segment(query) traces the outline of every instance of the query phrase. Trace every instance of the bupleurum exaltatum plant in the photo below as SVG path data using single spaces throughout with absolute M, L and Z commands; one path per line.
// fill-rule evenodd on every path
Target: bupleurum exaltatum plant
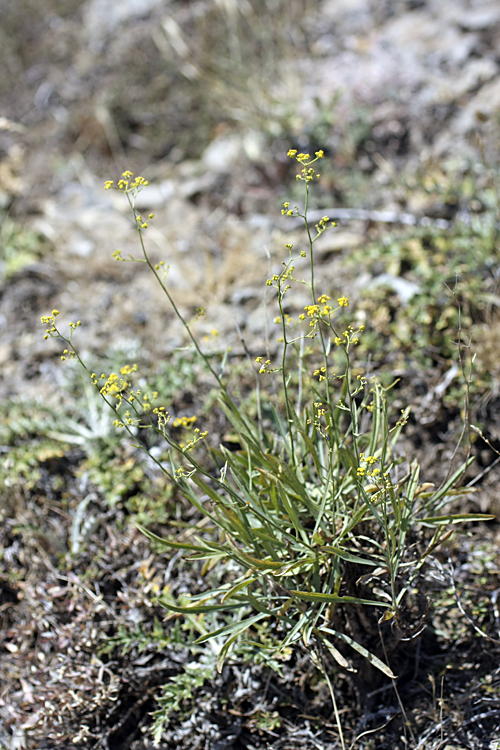
M 258 378 L 280 377 L 281 391 L 269 404 L 273 419 L 252 418 L 239 406 L 223 378 L 223 368 L 205 353 L 170 292 L 166 264 L 151 262 L 144 239 L 153 214 L 146 219 L 135 210 L 135 198 L 148 182 L 125 171 L 116 185 L 108 180 L 104 189 L 116 189 L 127 197 L 139 238 L 141 257 L 123 257 L 120 249 L 112 253 L 117 261 L 146 262 L 188 336 L 194 351 L 213 377 L 219 392 L 219 407 L 237 437 L 237 451 L 210 444 L 210 435 L 195 425 L 195 415 L 171 418 L 158 393 L 135 386 L 136 365 L 126 364 L 118 371 L 98 376 L 86 367 L 72 341 L 80 322 L 71 325 L 66 337 L 56 324 L 57 309 L 43 319 L 47 338 L 61 338 L 66 346 L 62 358 L 77 360 L 116 416 L 116 426 L 135 438 L 136 429 L 152 428 L 167 445 L 168 460 L 149 455 L 199 513 L 199 520 L 184 537 L 173 529 L 166 539 L 140 527 L 147 536 L 168 550 L 183 550 L 192 560 L 204 560 L 204 569 L 220 568 L 219 585 L 192 597 L 188 606 L 161 595 L 158 601 L 173 613 L 200 618 L 219 613 L 218 626 L 205 630 L 196 643 L 214 640 L 218 651 L 218 669 L 243 638 L 274 654 L 286 653 L 292 645 L 306 650 L 329 684 L 341 745 L 345 746 L 331 678 L 332 665 L 356 673 L 364 661 L 390 678 L 395 678 L 386 658 L 386 642 L 395 631 L 412 637 L 424 623 L 408 625 L 405 603 L 418 587 L 425 591 L 423 572 L 426 561 L 457 522 L 491 518 L 480 514 L 453 514 L 445 509 L 462 491 L 455 488 L 465 469 L 463 465 L 437 488 L 420 480 L 419 462 L 407 460 L 397 452 L 397 440 L 409 416 L 407 408 L 396 421 L 389 416 L 385 389 L 357 362 L 354 368 L 353 353 L 365 326 L 351 317 L 348 295 L 341 290 L 316 288 L 314 241 L 335 224 L 325 215 L 312 230 L 307 216 L 311 185 L 320 177 L 315 167 L 325 154 L 320 150 L 312 157 L 292 149 L 287 154 L 299 164 L 297 178 L 304 186 L 303 208 L 285 201 L 281 215 L 303 218 L 305 243 L 297 253 L 289 242 L 281 270 L 272 274 L 265 284 L 275 290 L 279 334 L 273 354 L 254 353 Z M 293 293 L 295 283 L 307 289 L 311 300 L 294 312 Z M 209 446 L 210 462 L 197 460 L 199 444 Z M 298 260 L 307 262 L 307 278 L 296 278 Z M 268 624 L 265 642 L 257 639 L 262 623 Z M 186 431 L 181 440 L 176 438 L 176 429 Z

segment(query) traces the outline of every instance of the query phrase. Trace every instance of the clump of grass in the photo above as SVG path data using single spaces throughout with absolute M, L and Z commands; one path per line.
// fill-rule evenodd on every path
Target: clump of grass
M 367 272 L 366 281 L 359 293 L 358 309 L 371 323 L 361 345 L 364 351 L 383 363 L 386 370 L 420 373 L 452 367 L 457 358 L 457 332 L 461 327 L 470 343 L 470 357 L 474 356 L 474 377 L 470 384 L 471 395 L 477 396 L 492 392 L 495 398 L 498 390 L 498 370 L 491 356 L 496 335 L 498 284 L 494 270 L 498 251 L 498 220 L 497 177 L 481 164 L 442 168 L 429 164 L 424 172 L 400 178 L 400 186 L 409 202 L 420 207 L 419 211 L 441 218 L 441 224 L 430 219 L 427 225 L 378 234 L 367 245 L 352 251 L 344 262 L 355 270 L 362 264 Z M 465 383 L 455 379 L 442 398 L 447 406 L 458 411 L 464 395 Z M 449 293 L 456 287 L 456 295 Z
M 251 419 L 238 404 L 226 383 L 227 352 L 219 362 L 206 354 L 169 290 L 167 266 L 150 260 L 144 238 L 155 215 L 141 216 L 135 208 L 135 197 L 148 183 L 126 171 L 116 185 L 108 180 L 106 187 L 123 193 L 131 206 L 142 255 L 124 258 L 118 249 L 113 254 L 117 262 L 146 262 L 188 335 L 193 349 L 215 381 L 219 394 L 218 403 L 235 436 L 234 451 L 212 443 L 197 414 L 185 413 L 172 418 L 158 391 L 137 383 L 138 365 L 126 362 L 116 372 L 96 374 L 87 367 L 73 340 L 81 321 L 69 323 L 69 334 L 61 332 L 58 309 L 41 319 L 46 326 L 45 338 L 60 338 L 66 345 L 61 358 L 79 362 L 92 385 L 116 415 L 114 425 L 135 440 L 142 430 L 151 430 L 165 442 L 164 458 L 150 451 L 150 458 L 198 512 L 200 520 L 180 534 L 161 539 L 146 528 L 139 527 L 156 544 L 203 562 L 203 572 L 220 569 L 216 586 L 181 603 L 160 595 L 159 602 L 169 611 L 189 618 L 218 613 L 218 624 L 202 633 L 195 643 L 215 642 L 219 671 L 233 649 L 246 639 L 272 656 L 295 646 L 305 649 L 328 683 L 342 747 L 345 741 L 331 678 L 332 665 L 359 675 L 359 683 L 369 681 L 377 671 L 394 680 L 386 652 L 389 639 L 394 650 L 400 640 L 416 637 L 424 625 L 425 607 L 420 604 L 419 587 L 425 563 L 457 523 L 482 520 L 492 516 L 451 512 L 449 505 L 466 490 L 455 489 L 470 459 L 436 488 L 421 479 L 419 462 L 406 460 L 398 451 L 398 439 L 408 419 L 409 406 L 394 418 L 387 408 L 387 388 L 367 375 L 355 352 L 365 327 L 355 324 L 346 295 L 340 290 L 324 290 L 314 268 L 314 242 L 333 225 L 325 215 L 312 230 L 307 220 L 311 186 L 320 177 L 316 170 L 324 152 L 311 156 L 292 149 L 287 155 L 299 165 L 297 177 L 305 193 L 302 207 L 285 202 L 281 214 L 304 220 L 305 240 L 302 250 L 286 245 L 287 257 L 266 282 L 276 293 L 279 355 L 274 361 L 263 352 L 252 358 L 260 394 L 262 379 L 275 379 L 279 395 L 266 401 L 268 418 L 263 417 L 262 398 L 257 399 L 257 419 Z M 306 288 L 310 302 L 296 310 L 294 290 Z M 258 639 L 259 625 L 268 624 L 266 640 Z
M 42 255 L 44 242 L 39 234 L 22 226 L 8 216 L 0 216 L 0 280 L 4 282 L 23 269 L 39 260 Z

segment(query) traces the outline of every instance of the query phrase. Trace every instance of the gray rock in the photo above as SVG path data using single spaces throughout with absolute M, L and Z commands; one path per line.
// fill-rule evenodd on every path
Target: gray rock
M 403 305 L 407 304 L 415 295 L 420 293 L 421 289 L 420 286 L 404 278 L 387 273 L 384 273 L 372 278 L 368 284 L 368 288 L 374 288 L 380 286 L 388 287 L 398 295 Z
M 85 31 L 90 43 L 90 47 L 94 50 L 100 49 L 104 40 L 115 31 L 122 24 L 131 19 L 146 15 L 156 7 L 165 4 L 165 0 L 91 0 L 85 6 L 83 14 Z

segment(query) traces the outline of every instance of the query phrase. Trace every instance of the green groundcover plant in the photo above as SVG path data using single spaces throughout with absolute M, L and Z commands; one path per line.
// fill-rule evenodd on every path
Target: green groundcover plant
M 194 350 L 211 374 L 219 393 L 219 406 L 237 436 L 236 451 L 210 444 L 210 434 L 196 425 L 196 416 L 171 418 L 158 393 L 136 386 L 137 366 L 126 362 L 118 372 L 94 374 L 83 360 L 72 338 L 81 322 L 69 323 L 68 335 L 58 327 L 56 310 L 41 319 L 46 326 L 45 338 L 60 338 L 66 346 L 61 359 L 76 360 L 116 416 L 115 425 L 136 440 L 137 430 L 152 429 L 167 445 L 168 461 L 150 457 L 200 514 L 199 525 L 165 540 L 140 527 L 151 540 L 169 550 L 183 550 L 192 559 L 203 560 L 206 571 L 219 564 L 222 571 L 217 588 L 193 596 L 189 605 L 180 606 L 166 596 L 158 599 L 172 614 L 189 616 L 220 613 L 219 627 L 198 637 L 198 644 L 214 638 L 218 648 L 217 667 L 220 671 L 233 646 L 244 637 L 252 641 L 258 623 L 267 622 L 275 640 L 264 647 L 277 652 L 301 643 L 328 681 L 342 743 L 342 729 L 327 665 L 329 659 L 353 672 L 367 666 L 395 678 L 382 650 L 369 647 L 386 622 L 398 633 L 406 635 L 405 612 L 427 558 L 449 534 L 453 524 L 483 520 L 492 516 L 447 512 L 447 506 L 466 490 L 455 489 L 470 459 L 438 487 L 421 482 L 419 465 L 397 455 L 397 440 L 410 414 L 407 408 L 390 424 L 386 389 L 353 364 L 355 348 L 364 329 L 349 318 L 349 300 L 339 291 L 334 302 L 319 286 L 315 275 L 314 242 L 333 224 L 325 215 L 313 230 L 307 217 L 311 186 L 319 176 L 315 169 L 324 152 L 318 151 L 314 157 L 290 149 L 288 156 L 299 164 L 297 178 L 304 186 L 304 207 L 283 204 L 282 215 L 303 218 L 307 248 L 295 253 L 291 243 L 281 270 L 266 281 L 276 292 L 279 345 L 277 358 L 262 354 L 253 365 L 260 378 L 272 378 L 280 384 L 276 399 L 269 399 L 266 420 L 261 409 L 253 420 L 236 404 L 224 377 L 227 355 L 217 364 L 203 349 L 169 291 L 167 266 L 151 262 L 144 239 L 153 216 L 144 219 L 135 208 L 135 197 L 148 183 L 126 171 L 116 185 L 109 180 L 104 187 L 122 192 L 130 204 L 140 243 L 141 257 L 123 258 L 120 249 L 113 252 L 117 261 L 146 263 L 186 331 Z M 307 287 L 311 302 L 300 310 L 294 309 L 293 292 L 300 285 Z M 296 265 L 306 268 L 306 278 L 297 278 Z M 184 443 L 177 441 L 178 427 L 184 428 Z M 202 457 L 203 446 L 211 460 Z

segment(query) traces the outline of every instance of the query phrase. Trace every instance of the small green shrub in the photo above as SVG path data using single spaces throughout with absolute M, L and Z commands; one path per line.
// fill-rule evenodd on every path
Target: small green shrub
M 468 461 L 436 488 L 421 481 L 419 463 L 405 461 L 397 452 L 398 437 L 408 418 L 409 408 L 393 419 L 387 411 L 387 389 L 365 374 L 354 353 L 365 326 L 357 326 L 349 314 L 349 301 L 340 289 L 335 294 L 336 302 L 321 288 L 315 273 L 314 243 L 331 224 L 325 215 L 312 231 L 307 220 L 311 184 L 319 177 L 315 167 L 324 154 L 320 150 L 314 157 L 291 150 L 288 155 L 300 165 L 297 179 L 304 187 L 304 208 L 285 203 L 281 214 L 303 218 L 306 235 L 305 249 L 298 251 L 287 244 L 288 257 L 266 283 L 276 291 L 279 355 L 258 354 L 254 366 L 260 379 L 275 378 L 281 386 L 277 399 L 268 398 L 266 418 L 260 403 L 255 421 L 241 409 L 224 382 L 225 356 L 219 364 L 204 353 L 169 290 L 165 263 L 152 264 L 144 242 L 152 214 L 146 220 L 134 209 L 135 196 L 148 182 L 125 171 L 115 188 L 128 198 L 138 232 L 142 256 L 125 258 L 116 249 L 115 260 L 147 263 L 191 341 L 192 348 L 212 375 L 219 392 L 219 405 L 236 438 L 233 450 L 210 444 L 210 436 L 191 413 L 172 420 L 157 391 L 136 385 L 138 366 L 126 362 L 118 372 L 96 374 L 87 369 L 72 339 L 81 322 L 69 323 L 69 334 L 62 333 L 57 322 L 58 310 L 42 318 L 48 338 L 59 338 L 66 344 L 62 358 L 78 361 L 116 417 L 114 424 L 135 439 L 138 430 L 150 429 L 166 442 L 165 461 L 150 453 L 152 460 L 199 512 L 200 522 L 165 540 L 140 527 L 151 540 L 169 550 L 184 550 L 191 559 L 203 561 L 205 572 L 219 566 L 221 583 L 181 604 L 163 596 L 158 600 L 171 612 L 189 617 L 219 613 L 219 625 L 201 634 L 196 643 L 215 640 L 219 671 L 232 648 L 243 638 L 272 654 L 301 643 L 324 675 L 329 685 L 342 744 L 342 729 L 327 665 L 328 659 L 350 671 L 372 668 L 394 677 L 377 634 L 386 622 L 394 625 L 397 632 L 416 634 L 421 623 L 406 622 L 425 561 L 449 533 L 449 525 L 491 517 L 451 512 L 447 506 L 466 490 L 455 489 Z M 297 311 L 292 296 L 298 284 L 308 290 L 310 303 Z M 258 640 L 259 624 L 268 624 L 266 641 Z M 184 685 L 179 681 L 171 689 L 182 698 Z
M 44 241 L 39 234 L 22 226 L 7 216 L 0 216 L 0 281 L 6 281 L 24 268 L 38 261 L 43 251 Z
M 371 323 L 361 343 L 362 351 L 398 371 L 414 372 L 417 378 L 425 370 L 453 367 L 457 357 L 457 332 L 461 327 L 471 344 L 469 359 L 474 356 L 474 377 L 470 383 L 471 395 L 478 396 L 490 391 L 496 396 L 498 389 L 498 366 L 494 355 L 498 333 L 498 283 L 492 270 L 496 265 L 499 247 L 498 234 L 498 176 L 480 163 L 472 163 L 459 169 L 450 165 L 445 169 L 432 164 L 400 178 L 401 185 L 406 184 L 406 201 L 420 207 L 419 212 L 448 217 L 444 227 L 439 221 L 429 221 L 428 225 L 379 231 L 367 245 L 351 250 L 345 261 L 349 271 L 355 272 L 362 266 L 367 272 L 367 282 L 361 290 L 357 308 Z M 442 396 L 447 408 L 458 410 L 463 400 L 466 383 L 457 377 Z M 449 292 L 456 287 L 456 295 Z

